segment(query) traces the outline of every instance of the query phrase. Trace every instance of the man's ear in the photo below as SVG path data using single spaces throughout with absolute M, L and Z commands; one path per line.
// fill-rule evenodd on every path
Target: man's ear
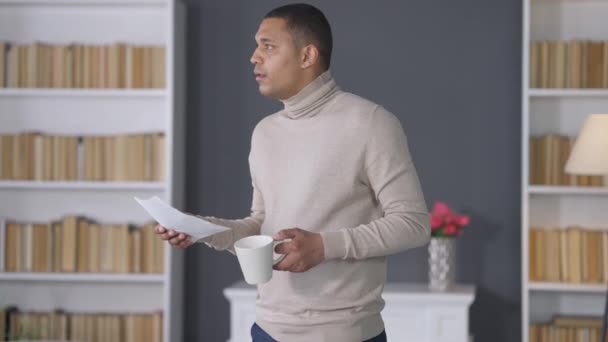
M 319 52 L 318 48 L 314 45 L 312 44 L 308 44 L 308 45 L 302 48 L 301 59 L 301 64 L 302 68 L 308 68 L 314 65 L 319 62 Z

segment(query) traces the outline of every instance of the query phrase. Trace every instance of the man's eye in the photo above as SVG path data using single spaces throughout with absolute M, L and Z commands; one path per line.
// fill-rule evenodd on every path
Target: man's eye
M 274 47 L 274 46 L 269 44 L 265 44 L 265 48 L 268 50 L 272 50 Z

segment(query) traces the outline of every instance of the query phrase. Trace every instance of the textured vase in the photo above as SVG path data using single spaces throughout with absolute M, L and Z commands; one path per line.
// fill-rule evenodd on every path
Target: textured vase
M 455 277 L 455 238 L 450 238 L 432 237 L 428 246 L 429 256 L 429 285 L 431 290 L 438 291 L 446 291 L 452 284 Z

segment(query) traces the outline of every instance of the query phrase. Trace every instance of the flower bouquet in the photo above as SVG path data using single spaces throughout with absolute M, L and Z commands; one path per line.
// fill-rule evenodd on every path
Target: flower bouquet
M 428 247 L 429 253 L 429 277 L 430 289 L 438 291 L 444 291 L 450 287 L 454 280 L 455 274 L 455 256 L 456 258 L 454 238 L 462 235 L 464 228 L 470 224 L 470 216 L 458 214 L 443 202 L 437 201 L 434 205 L 433 209 L 430 215 L 431 235 L 431 240 Z

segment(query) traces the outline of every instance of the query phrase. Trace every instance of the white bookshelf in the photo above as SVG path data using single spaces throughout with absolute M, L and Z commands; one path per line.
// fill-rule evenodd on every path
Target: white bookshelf
M 529 137 L 553 133 L 576 136 L 588 114 L 608 112 L 608 89 L 545 89 L 531 88 L 529 82 L 529 45 L 532 41 L 545 40 L 608 40 L 608 26 L 605 19 L 608 15 L 608 2 L 597 0 L 523 0 L 522 57 L 522 170 L 522 220 L 521 224 L 522 276 L 522 342 L 528 342 L 530 323 L 547 321 L 555 314 L 594 315 L 599 317 L 602 313 L 606 286 L 602 284 L 582 284 L 535 282 L 529 279 L 529 264 L 528 233 L 531 226 L 564 228 L 576 224 L 592 228 L 608 229 L 608 187 L 577 187 L 529 185 Z
M 133 199 L 134 195 L 143 198 L 157 195 L 181 210 L 184 206 L 185 58 L 185 5 L 179 0 L 0 0 L 0 40 L 27 43 L 38 41 L 60 44 L 111 44 L 117 42 L 146 45 L 162 45 L 166 47 L 166 83 L 164 89 L 76 89 L 0 88 L 0 134 L 13 134 L 25 131 L 39 131 L 50 134 L 83 135 L 164 132 L 166 138 L 165 153 L 165 180 L 158 182 L 22 181 L 0 180 L 0 216 L 25 222 L 48 222 L 69 215 L 80 215 L 105 223 L 128 223 L 141 224 L 151 219 Z M 163 342 L 182 341 L 183 281 L 183 252 L 165 245 L 164 274 L 49 273 L 2 272 L 0 259 L 0 306 L 15 305 L 24 310 L 48 311 L 60 308 L 68 312 L 149 313 L 161 310 L 163 314 Z

